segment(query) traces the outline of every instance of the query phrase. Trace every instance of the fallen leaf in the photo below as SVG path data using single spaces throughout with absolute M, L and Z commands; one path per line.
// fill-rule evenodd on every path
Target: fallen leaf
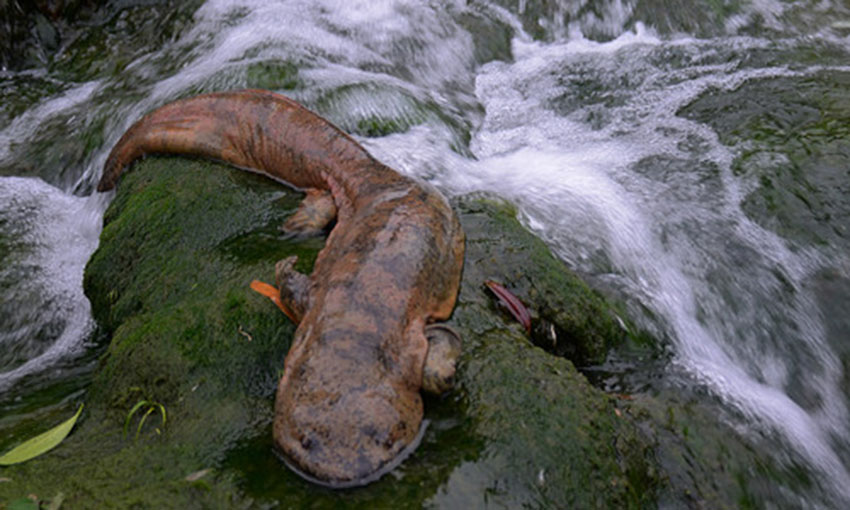
M 531 316 L 527 307 L 515 295 L 502 285 L 492 280 L 486 280 L 484 283 L 490 290 L 508 310 L 515 319 L 520 322 L 529 334 L 531 331 Z
M 55 495 L 47 506 L 45 510 L 60 510 L 61 506 L 64 501 L 64 494 L 60 491 L 56 496 Z
M 195 472 L 188 475 L 185 478 L 186 481 L 193 482 L 198 480 L 202 478 L 212 470 L 210 468 L 206 468 Z
M 280 299 L 280 292 L 276 287 L 258 280 L 253 280 L 250 284 L 250 288 L 256 292 L 272 300 L 277 307 L 292 321 L 297 324 L 295 316 L 283 303 Z
M 82 403 L 74 416 L 57 426 L 22 443 L 2 456 L 0 456 L 0 465 L 11 465 L 23 462 L 29 460 L 45 453 L 58 445 L 65 439 L 72 429 L 83 409 Z

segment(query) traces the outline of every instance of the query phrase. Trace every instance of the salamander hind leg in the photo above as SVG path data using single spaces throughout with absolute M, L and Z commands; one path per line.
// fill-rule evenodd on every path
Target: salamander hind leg
M 455 330 L 444 324 L 431 324 L 425 327 L 425 335 L 428 341 L 428 350 L 424 367 L 422 388 L 429 393 L 440 394 L 453 387 L 457 360 L 461 353 L 461 340 L 459 335 Z
M 277 286 L 279 290 L 281 303 L 292 313 L 291 317 L 295 323 L 299 323 L 308 307 L 310 280 L 308 276 L 295 270 L 294 266 L 297 260 L 297 256 L 291 256 L 277 262 L 275 268 L 275 277 Z
M 330 192 L 316 189 L 308 189 L 304 198 L 297 209 L 280 228 L 285 233 L 298 236 L 310 236 L 319 234 L 336 218 L 337 210 Z

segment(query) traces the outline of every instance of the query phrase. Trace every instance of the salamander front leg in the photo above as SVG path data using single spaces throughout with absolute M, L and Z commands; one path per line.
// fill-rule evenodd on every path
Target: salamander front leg
M 425 391 L 435 394 L 440 394 L 453 387 L 457 360 L 461 353 L 461 339 L 457 332 L 452 328 L 444 324 L 436 323 L 425 326 L 425 335 L 428 341 L 428 350 L 424 366 L 422 387 Z
M 306 275 L 295 270 L 294 266 L 297 260 L 297 256 L 291 256 L 277 262 L 275 266 L 275 275 L 276 283 L 280 293 L 280 300 L 283 306 L 287 308 L 291 314 L 287 314 L 298 325 L 305 312 L 308 306 L 310 283 L 310 278 Z
M 336 218 L 337 210 L 330 192 L 316 189 L 307 189 L 305 197 L 297 209 L 280 228 L 284 233 L 300 236 L 310 236 L 319 234 Z

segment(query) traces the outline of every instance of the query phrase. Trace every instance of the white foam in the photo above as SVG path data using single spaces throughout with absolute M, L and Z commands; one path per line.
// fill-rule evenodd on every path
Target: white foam
M 103 205 L 99 196 L 81 198 L 68 195 L 38 179 L 31 178 L 3 177 L 0 181 L 0 203 L 4 203 L 2 215 L 8 228 L 13 228 L 16 242 L 27 245 L 25 259 L 16 259 L 0 268 L 0 279 L 7 281 L 21 278 L 6 296 L 14 300 L 16 296 L 27 296 L 27 309 L 16 308 L 14 301 L 3 304 L 5 311 L 11 315 L 14 327 L 0 331 L 0 345 L 13 345 L 18 349 L 37 350 L 37 355 L 0 374 L 0 391 L 4 391 L 25 376 L 43 371 L 60 361 L 70 359 L 84 353 L 84 343 L 93 328 L 89 303 L 82 290 L 83 268 L 97 245 Z M 25 345 L 36 341 L 34 335 L 46 324 L 60 325 L 55 337 L 40 340 L 49 342 L 47 346 Z
M 54 97 L 50 98 L 27 110 L 13 119 L 8 126 L 0 130 L 0 165 L 7 165 L 11 164 L 10 158 L 14 156 L 12 152 L 12 145 L 30 139 L 44 122 L 61 114 L 78 107 L 91 99 L 92 95 L 97 89 L 99 82 L 94 81 L 84 83 L 74 87 Z

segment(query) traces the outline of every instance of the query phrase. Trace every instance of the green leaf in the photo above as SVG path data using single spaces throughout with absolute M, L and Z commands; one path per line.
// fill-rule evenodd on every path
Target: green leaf
M 126 437 L 128 430 L 129 424 L 132 418 L 135 414 L 138 409 L 145 405 L 149 405 L 151 403 L 146 400 L 140 400 L 133 406 L 127 414 L 125 421 L 124 428 L 124 434 Z
M 155 406 L 151 405 L 144 414 L 141 419 L 138 425 L 134 440 L 137 440 L 141 430 L 147 417 L 157 408 Z
M 131 420 L 138 410 L 145 406 L 148 406 L 146 412 L 144 412 L 139 422 L 134 439 L 137 440 L 147 418 L 151 414 L 158 409 L 160 411 L 162 420 L 162 426 L 164 427 L 167 419 L 165 407 L 161 403 L 145 400 L 140 400 L 131 408 L 126 417 L 124 427 L 124 435 L 127 435 L 129 425 Z M 159 428 L 157 428 L 155 433 L 160 434 Z
M 75 415 L 61 424 L 37 436 L 30 439 L 19 445 L 0 457 L 0 465 L 10 465 L 20 463 L 29 460 L 46 452 L 58 445 L 67 437 L 77 420 L 83 409 L 82 403 Z
M 64 494 L 60 491 L 50 502 L 46 509 L 47 510 L 59 510 L 64 502 Z

